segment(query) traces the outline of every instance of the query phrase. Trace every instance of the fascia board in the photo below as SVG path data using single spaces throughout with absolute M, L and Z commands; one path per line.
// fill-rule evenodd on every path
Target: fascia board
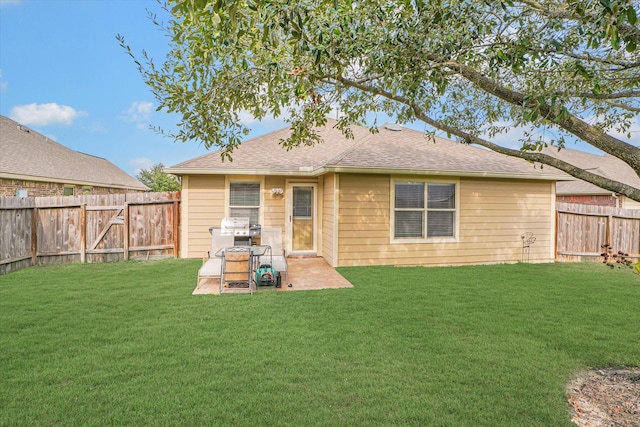
M 505 179 L 515 179 L 538 180 L 557 181 L 572 180 L 573 178 L 556 174 L 538 174 L 516 173 L 486 172 L 454 171 L 431 170 L 413 169 L 394 169 L 372 168 L 350 167 L 324 167 L 324 172 L 346 173 L 381 174 L 406 175 L 422 175 L 456 177 L 494 178 Z
M 142 185 L 140 187 L 128 186 L 119 184 L 87 181 L 81 181 L 70 179 L 65 179 L 27 175 L 7 173 L 0 172 L 0 178 L 39 182 L 47 182 L 65 184 L 70 184 L 86 186 L 99 187 L 142 190 L 145 191 L 149 189 Z
M 329 172 L 342 173 L 381 174 L 406 175 L 424 175 L 437 176 L 460 177 L 539 180 L 556 181 L 572 180 L 573 178 L 566 176 L 555 174 L 538 174 L 516 173 L 486 172 L 453 171 L 410 169 L 368 168 L 358 167 L 345 167 L 328 166 L 310 170 L 284 170 L 262 169 L 238 169 L 228 170 L 201 168 L 165 168 L 164 172 L 176 175 L 263 175 L 294 176 L 298 177 L 302 176 L 315 177 Z
M 263 175 L 286 176 L 317 176 L 316 170 L 287 170 L 265 169 L 232 169 L 226 170 L 220 169 L 198 168 L 166 168 L 163 170 L 167 173 L 175 175 Z

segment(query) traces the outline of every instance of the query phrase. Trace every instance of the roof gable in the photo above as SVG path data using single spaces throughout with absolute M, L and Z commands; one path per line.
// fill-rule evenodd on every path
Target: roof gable
M 75 151 L 68 148 L 33 130 L 29 129 L 6 117 L 0 116 L 0 166 L 0 176 L 7 178 L 20 177 L 27 180 L 61 182 L 104 187 L 123 188 L 138 190 L 148 190 L 148 188 L 106 159 Z

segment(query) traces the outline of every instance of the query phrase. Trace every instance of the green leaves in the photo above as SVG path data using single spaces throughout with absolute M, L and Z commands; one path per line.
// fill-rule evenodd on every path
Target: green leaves
M 626 10 L 627 22 L 631 25 L 636 25 L 637 21 L 637 14 L 633 6 L 634 5 L 629 5 Z
M 485 129 L 500 129 L 507 123 L 546 128 L 555 132 L 574 132 L 562 127 L 588 116 L 594 122 L 586 125 L 599 137 L 606 138 L 602 130 L 633 121 L 628 114 L 640 108 L 637 94 L 640 83 L 640 31 L 637 26 L 637 2 L 622 0 L 560 0 L 537 7 L 535 3 L 504 0 L 499 2 L 380 0 L 364 2 L 325 0 L 237 0 L 169 0 L 171 52 L 159 68 L 134 58 L 163 110 L 181 114 L 180 131 L 171 136 L 182 142 L 198 140 L 208 147 L 219 147 L 227 158 L 249 130 L 238 118 L 248 113 L 260 118 L 268 114 L 285 118 L 295 130 L 286 147 L 316 142 L 312 125 L 320 123 L 333 108 L 345 115 L 339 126 L 348 134 L 348 124 L 361 122 L 379 111 L 403 121 L 415 120 L 417 110 L 432 124 L 446 124 L 443 128 L 479 134 Z
M 181 185 L 177 178 L 164 172 L 164 165 L 161 163 L 152 165 L 149 169 L 141 169 L 139 173 L 136 176 L 137 179 L 148 187 L 154 192 L 161 192 L 180 191 Z

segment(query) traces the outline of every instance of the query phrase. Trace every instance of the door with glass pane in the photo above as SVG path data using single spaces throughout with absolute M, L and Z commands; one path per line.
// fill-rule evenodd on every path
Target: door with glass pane
M 315 185 L 303 184 L 291 184 L 290 213 L 290 246 L 290 252 L 316 252 L 315 217 L 315 195 L 316 189 Z

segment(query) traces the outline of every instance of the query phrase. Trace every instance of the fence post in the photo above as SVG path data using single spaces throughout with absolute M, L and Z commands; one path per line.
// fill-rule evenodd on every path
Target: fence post
M 556 208 L 555 215 L 555 228 L 554 232 L 555 236 L 554 242 L 554 260 L 558 260 L 558 255 L 559 237 L 560 239 L 559 232 L 559 228 L 560 214 L 558 210 Z
M 173 236 L 174 254 L 174 258 L 178 258 L 179 254 L 179 203 L 176 199 L 173 202 Z
M 125 201 L 123 211 L 123 259 L 128 261 L 129 257 L 129 233 L 130 215 L 129 202 Z
M 31 247 L 32 265 L 37 265 L 37 241 L 38 219 L 38 208 L 34 206 L 32 211 L 31 232 Z
M 81 235 L 80 236 L 80 259 L 81 263 L 86 263 L 86 236 L 87 232 L 86 215 L 86 203 L 82 203 L 80 209 L 80 231 Z

